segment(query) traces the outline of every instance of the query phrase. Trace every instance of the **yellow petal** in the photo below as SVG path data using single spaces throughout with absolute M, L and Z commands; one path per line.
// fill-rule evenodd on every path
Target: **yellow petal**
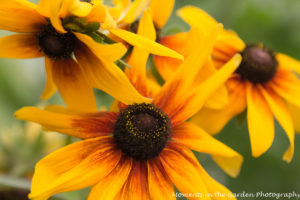
M 100 59 L 105 59 L 113 62 L 119 59 L 125 54 L 127 50 L 124 45 L 120 43 L 110 44 L 111 45 L 101 44 L 96 42 L 90 37 L 84 34 L 76 33 L 75 32 L 76 37 L 86 45 L 87 45 L 92 52 Z
M 290 115 L 291 114 L 293 122 L 294 122 L 295 129 L 297 133 L 300 133 L 300 109 L 299 107 L 294 105 L 290 103 L 287 103 L 287 106 L 289 110 Z
M 104 6 L 102 5 L 94 5 L 89 13 L 85 18 L 88 20 L 86 21 L 92 22 L 96 22 L 103 23 L 105 21 L 106 15 L 106 11 Z
M 72 59 L 65 60 L 53 61 L 53 79 L 62 97 L 67 105 L 71 108 L 86 111 L 97 111 L 97 108 L 95 98 L 92 87 L 89 82 L 87 77 L 85 75 L 80 66 Z
M 58 32 L 62 33 L 66 33 L 66 30 L 63 28 L 62 23 L 60 17 L 61 6 L 65 4 L 65 2 L 70 2 L 70 0 L 50 0 L 52 1 L 46 0 L 41 0 L 38 5 L 37 10 L 40 14 L 49 18 L 52 25 Z
M 121 21 L 121 22 L 126 23 L 132 23 L 141 15 L 144 10 L 146 10 L 148 3 L 149 5 L 150 0 L 134 0 L 131 5 L 129 10 L 128 11 L 126 15 Z
M 287 69 L 290 69 L 298 73 L 299 75 L 300 73 L 300 62 L 297 60 L 284 54 L 278 53 L 276 54 L 276 58 L 278 61 L 280 66 Z
M 112 170 L 110 174 L 93 187 L 89 195 L 88 200 L 104 200 L 115 199 L 116 196 L 123 186 L 127 180 L 132 167 L 132 158 L 127 158 L 123 157 L 119 162 L 115 169 Z
M 174 127 L 173 131 L 174 135 L 173 135 L 172 139 L 179 142 L 192 149 L 203 153 L 207 153 L 211 155 L 225 172 L 234 177 L 238 176 L 243 161 L 243 157 L 238 153 L 227 146 L 221 142 L 215 139 L 204 131 L 204 130 L 191 123 L 186 122 L 178 126 Z
M 94 87 L 104 91 L 112 96 L 118 100 L 128 105 L 129 104 L 147 102 L 153 101 L 140 95 L 127 78 L 126 76 L 120 68 L 110 61 L 104 60 L 100 60 L 85 46 L 81 44 L 81 47 L 75 50 L 75 54 L 78 61 L 81 65 L 85 67 L 85 71 L 87 76 Z
M 294 131 L 294 127 L 292 119 L 288 109 L 286 105 L 281 98 L 277 95 L 271 90 L 267 90 L 261 87 L 259 87 L 260 90 L 267 102 L 270 107 L 271 110 L 277 120 L 285 131 L 287 135 L 290 142 L 290 146 L 284 155 L 283 158 L 285 161 L 289 162 L 292 160 L 294 152 L 294 138 L 295 136 Z
M 191 91 L 195 80 L 198 73 L 202 68 L 205 62 L 210 55 L 212 51 L 214 42 L 217 35 L 218 29 L 208 37 L 203 36 L 202 32 L 195 28 L 191 30 L 190 39 L 197 47 L 184 61 L 168 80 L 163 87 L 157 96 L 154 100 L 154 104 L 158 106 L 162 109 L 171 117 L 176 113 L 173 112 L 180 110 L 180 106 L 183 106 L 189 97 Z
M 41 96 L 42 101 L 43 100 L 47 100 L 48 99 L 56 92 L 57 88 L 53 80 L 52 68 L 53 68 L 52 64 L 52 60 L 50 58 L 46 57 L 45 58 L 45 70 L 47 75 L 46 80 L 46 84 L 43 92 Z
M 236 200 L 236 199 L 233 193 L 224 186 L 222 185 L 211 177 L 204 169 L 200 164 L 199 167 L 199 173 L 200 173 L 202 178 L 206 184 L 206 186 L 210 194 L 213 195 L 212 199 L 215 200 L 228 200 L 228 199 L 232 200 Z M 223 195 L 225 196 L 222 196 Z
M 203 10 L 197 7 L 193 6 L 186 6 L 177 10 L 177 15 L 183 19 L 186 23 L 193 27 L 195 27 L 199 28 L 206 33 L 208 33 L 212 31 L 216 26 L 218 23 L 218 22 Z
M 132 52 L 128 61 L 128 64 L 132 67 L 129 69 L 131 73 L 135 75 L 133 76 L 139 76 L 144 79 L 145 79 L 146 75 L 146 65 L 148 60 L 149 54 L 149 52 L 145 50 L 138 47 L 134 47 Z M 143 36 L 150 39 L 150 40 L 155 41 L 156 37 L 156 34 L 154 26 L 152 20 L 152 14 L 150 10 L 146 10 L 148 11 L 145 11 L 140 21 L 137 33 L 138 35 Z
M 229 102 L 228 97 L 228 93 L 226 87 L 223 85 L 215 92 L 211 95 L 205 103 L 204 107 L 210 108 L 213 109 L 221 109 L 228 105 Z
M 28 1 L 24 0 L 10 0 L 8 1 L 0 1 L 0 13 L 1 17 L 0 22 L 0 29 L 8 30 L 9 31 L 18 32 L 35 33 L 40 31 L 41 27 L 42 26 L 47 24 L 47 22 L 36 10 L 36 5 Z
M 40 50 L 37 44 L 37 40 L 36 36 L 32 35 L 18 34 L 14 34 L 16 35 L 5 36 L 0 38 L 0 57 L 9 58 L 34 58 L 43 56 L 43 54 Z
M 52 106 L 44 110 L 33 107 L 25 107 L 19 110 L 15 113 L 15 117 L 21 120 L 26 120 L 38 123 L 45 127 L 48 130 L 59 132 L 79 138 L 83 139 L 104 136 L 112 134 L 115 122 L 116 122 L 118 114 L 110 112 L 84 113 L 76 110 L 68 109 L 64 109 L 56 106 Z
M 204 195 L 202 199 L 206 200 L 210 200 L 210 197 L 208 197 L 209 192 L 205 183 L 201 175 L 199 170 L 200 166 L 197 160 L 191 151 L 182 145 L 176 144 L 173 141 L 170 147 L 165 148 L 160 155 L 160 159 L 163 166 L 169 177 L 181 193 L 187 193 L 187 194 L 191 193 Z M 189 199 L 197 199 L 196 197 Z
M 110 32 L 120 38 L 124 40 L 133 46 L 135 46 L 145 50 L 148 51 L 153 54 L 162 56 L 166 56 L 183 60 L 183 56 L 174 51 L 155 42 L 154 42 L 147 38 L 140 36 L 128 31 L 120 29 L 111 29 Z
M 115 146 L 111 137 L 102 137 L 91 140 L 80 141 L 65 147 L 51 154 L 43 159 L 37 164 L 33 180 L 31 193 L 29 195 L 30 198 L 35 199 L 42 198 L 46 199 L 54 194 L 69 191 L 76 190 L 93 185 L 109 174 L 119 162 L 122 152 L 114 150 Z
M 79 0 L 74 0 L 72 4 L 68 10 L 70 13 L 76 16 L 80 17 L 84 17 L 88 15 L 91 11 L 93 6 L 91 3 L 87 2 L 83 2 Z
M 184 121 L 189 118 L 195 114 L 201 109 L 208 97 L 212 95 L 221 85 L 225 83 L 225 82 L 237 68 L 239 65 L 241 61 L 241 56 L 238 54 L 235 56 L 219 70 L 210 78 L 202 84 L 200 85 L 192 91 L 194 95 L 189 99 L 187 104 L 183 105 L 183 109 L 179 112 L 173 115 L 172 122 L 175 124 Z
M 245 92 L 246 90 L 244 84 L 238 80 L 234 80 L 232 79 L 227 82 L 230 87 L 228 87 L 229 89 L 229 98 L 228 103 L 224 108 L 220 109 L 212 109 L 204 107 L 197 113 L 192 117 L 190 121 L 198 125 L 209 133 L 211 134 L 215 134 L 220 132 L 227 123 L 235 116 L 240 113 L 244 111 L 246 107 L 246 97 Z
M 262 95 L 255 86 L 253 86 L 249 83 L 247 87 L 247 111 L 248 127 L 250 136 L 250 140 L 252 152 L 252 156 L 257 157 L 261 156 L 264 153 L 269 149 L 273 142 L 274 136 L 274 121 L 272 113 L 267 103 Z
M 166 0 L 162 1 L 158 0 L 151 0 L 150 6 L 149 6 L 153 12 L 153 19 L 156 26 L 160 29 L 165 25 L 169 18 L 172 12 L 175 2 L 175 0 Z

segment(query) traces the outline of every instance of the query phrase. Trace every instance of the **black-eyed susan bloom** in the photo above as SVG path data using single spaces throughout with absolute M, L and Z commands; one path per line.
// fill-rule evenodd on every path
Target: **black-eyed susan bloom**
M 97 31 L 99 23 L 99 21 L 87 21 L 94 18 L 107 20 L 106 9 L 101 9 L 96 15 L 90 3 L 73 0 L 58 0 L 52 1 L 44 0 L 40 1 L 38 5 L 22 0 L 0 1 L 0 28 L 6 30 L 19 33 L 0 38 L 0 57 L 13 58 L 26 58 L 45 57 L 45 66 L 47 74 L 47 81 L 45 89 L 41 99 L 48 99 L 58 89 L 65 102 L 69 107 L 79 109 L 84 106 L 85 110 L 96 111 L 96 104 L 92 88 L 98 88 L 127 103 L 133 103 L 133 99 L 138 102 L 146 101 L 138 93 L 130 83 L 123 72 L 113 63 L 120 58 L 126 53 L 126 49 L 121 43 L 117 43 L 109 45 L 96 42 L 84 32 L 88 30 Z M 160 53 L 165 55 L 170 53 L 174 56 L 180 58 L 180 55 L 162 46 L 148 40 L 139 45 L 144 47 L 144 43 L 149 48 L 153 47 L 154 51 L 148 50 L 154 53 L 160 50 Z M 86 16 L 86 18 L 73 17 L 73 13 L 79 16 Z M 85 24 L 86 26 L 77 28 L 77 26 Z M 71 31 L 71 29 L 77 30 L 83 32 Z M 142 37 L 137 38 L 144 41 Z
M 92 186 L 88 200 L 111 199 L 175 199 L 173 184 L 183 193 L 203 195 L 201 199 L 213 199 L 208 194 L 222 193 L 227 196 L 222 199 L 234 198 L 229 190 L 211 178 L 200 165 L 190 149 L 211 154 L 215 160 L 225 171 L 233 176 L 238 175 L 243 158 L 239 154 L 220 142 L 216 140 L 200 128 L 186 121 L 201 108 L 208 96 L 225 81 L 240 63 L 241 58 L 238 54 L 220 70 L 205 82 L 197 87 L 191 88 L 192 80 L 200 68 L 198 63 L 203 63 L 209 54 L 212 46 L 211 42 L 215 34 L 201 42 L 195 41 L 199 48 L 195 50 L 194 54 L 190 55 L 174 75 L 162 88 L 149 84 L 145 79 L 145 65 L 141 65 L 141 61 L 146 61 L 149 53 L 136 47 L 130 59 L 131 67 L 127 72 L 131 81 L 142 94 L 153 98 L 152 103 L 137 103 L 129 105 L 120 104 L 115 111 L 105 112 L 85 113 L 56 106 L 52 106 L 45 110 L 32 107 L 26 107 L 16 112 L 15 116 L 20 119 L 33 121 L 41 124 L 48 130 L 57 131 L 80 138 L 82 141 L 69 145 L 49 155 L 40 161 L 36 167 L 29 198 L 41 200 L 49 198 L 53 194 Z M 147 37 L 152 38 L 155 33 L 153 26 L 146 26 Z M 141 24 L 151 22 L 153 20 L 145 14 L 141 20 Z M 145 29 L 141 28 L 140 32 Z
M 242 61 L 238 68 L 227 82 L 229 93 L 229 103 L 223 110 L 203 109 L 196 115 L 192 121 L 198 124 L 211 133 L 216 133 L 220 131 L 231 118 L 242 112 L 247 108 L 247 117 L 252 153 L 253 157 L 258 157 L 269 149 L 273 142 L 274 136 L 274 116 L 286 133 L 291 144 L 283 156 L 284 161 L 290 162 L 293 156 L 294 148 L 294 125 L 289 111 L 285 102 L 289 102 L 299 107 L 300 105 L 300 82 L 293 70 L 299 67 L 296 61 L 286 55 L 274 52 L 262 44 L 246 44 L 232 31 L 223 30 L 216 42 L 212 56 L 214 61 L 217 66 L 221 66 L 239 52 L 242 56 Z M 187 6 L 178 11 L 179 16 L 190 25 L 201 28 L 203 31 L 212 29 L 217 22 L 201 9 L 191 6 Z

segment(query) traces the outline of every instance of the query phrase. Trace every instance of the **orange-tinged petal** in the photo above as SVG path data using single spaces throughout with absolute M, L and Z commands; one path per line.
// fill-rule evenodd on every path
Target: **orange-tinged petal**
M 46 84 L 43 92 L 41 96 L 41 99 L 46 100 L 48 99 L 56 92 L 57 88 L 53 80 L 52 69 L 52 60 L 50 58 L 46 57 L 45 58 L 45 70 L 47 75 L 46 80 Z
M 220 86 L 226 82 L 226 81 L 237 68 L 239 65 L 241 61 L 241 56 L 238 54 L 235 56 L 219 70 L 210 78 L 202 84 L 195 88 L 192 94 L 194 94 L 182 105 L 181 109 L 171 115 L 172 119 L 172 123 L 175 124 L 182 122 L 191 117 L 199 111 L 203 106 L 205 102 Z
M 127 42 L 133 46 L 135 46 L 145 50 L 148 51 L 153 54 L 162 56 L 166 56 L 183 60 L 183 56 L 176 52 L 153 41 L 149 39 L 144 37 L 125 30 L 119 29 L 111 29 L 110 31 L 111 33 Z
M 173 184 L 172 182 L 165 171 L 159 159 L 154 159 L 147 161 L 148 174 L 148 178 L 149 190 L 151 199 L 156 200 L 164 200 L 166 199 L 175 200 L 176 198 L 174 194 L 173 196 L 174 192 Z
M 85 159 L 92 153 L 96 151 L 99 147 L 103 146 L 104 148 L 111 139 L 107 137 L 108 138 L 102 137 L 104 138 L 96 138 L 77 142 L 62 148 L 48 155 L 41 160 L 37 163 L 34 176 L 33 175 L 32 193 L 34 193 L 38 190 L 41 190 L 61 175 L 66 172 L 70 170 L 79 164 Z
M 106 11 L 103 5 L 94 5 L 92 8 L 92 9 L 89 14 L 85 17 L 88 20 L 86 21 L 93 22 L 99 22 L 101 23 L 105 21 L 106 15 Z
M 205 182 L 201 176 L 199 169 L 200 169 L 199 164 L 197 160 L 191 151 L 182 145 L 177 144 L 172 141 L 169 146 L 164 149 L 160 155 L 160 159 L 163 166 L 168 175 L 176 187 L 182 193 L 187 193 L 187 194 L 191 193 L 204 195 L 202 199 L 208 200 L 212 199 L 208 196 L 209 192 Z M 194 197 L 188 199 L 196 199 L 198 198 Z
M 93 85 L 93 87 L 97 88 L 104 91 L 123 103 L 128 104 L 147 102 L 153 101 L 144 97 L 137 92 L 121 69 L 113 63 L 104 59 L 102 60 L 98 59 L 85 45 L 81 45 L 80 48 L 76 49 L 75 52 L 76 59 L 85 67 L 85 71 L 90 81 Z
M 197 113 L 192 117 L 190 121 L 198 125 L 209 133 L 211 134 L 215 134 L 221 131 L 223 128 L 228 122 L 230 120 L 235 116 L 240 113 L 244 111 L 246 107 L 246 89 L 243 83 L 238 80 L 231 79 L 226 83 L 230 83 L 229 92 L 229 96 L 228 103 L 224 108 L 220 109 L 212 109 L 205 107 L 204 107 Z
M 82 69 L 73 59 L 67 59 L 65 60 L 53 61 L 53 79 L 62 97 L 67 105 L 71 108 L 86 111 L 96 111 L 97 109 L 95 98 L 92 87 L 89 82 Z
M 121 21 L 123 23 L 132 23 L 136 20 L 137 20 L 140 15 L 141 15 L 144 10 L 146 10 L 148 3 L 149 5 L 150 0 L 134 0 L 131 5 L 126 15 Z
M 133 164 L 132 169 L 127 181 L 122 188 L 115 199 L 116 200 L 120 199 L 123 200 L 130 199 L 134 200 L 137 199 L 150 200 L 150 196 L 148 187 L 147 170 L 147 166 L 145 161 L 134 161 Z
M 188 41 L 187 38 L 190 38 L 190 34 L 194 34 L 192 30 L 191 32 L 187 33 L 184 32 L 160 38 L 159 43 L 181 54 L 186 57 L 188 55 L 187 44 Z M 168 80 L 182 63 L 182 61 L 177 59 L 161 56 L 154 56 L 155 65 L 158 70 L 160 74 L 164 79 L 164 80 Z
M 69 135 L 77 137 L 82 139 L 91 138 L 95 137 L 108 135 L 112 134 L 114 127 L 118 114 L 110 112 L 84 113 L 80 113 L 80 111 L 66 110 L 59 109 L 51 107 L 47 110 L 43 110 L 38 108 L 32 107 L 25 107 L 15 112 L 15 117 L 22 120 L 27 120 L 38 123 L 45 127 L 48 130 L 60 132 Z
M 275 76 L 272 80 L 268 85 L 278 94 L 289 102 L 299 107 L 300 107 L 300 81 L 296 75 L 292 72 L 290 70 L 286 70 L 282 68 L 278 68 Z
M 46 24 L 47 24 L 47 22 L 44 17 L 39 14 L 36 10 L 36 5 L 28 1 L 24 0 L 11 0 L 7 1 L 1 1 L 0 4 L 0 13 L 1 17 L 0 22 L 0 29 L 16 32 L 34 33 L 39 32 L 42 26 Z
M 193 6 L 186 6 L 177 10 L 177 15 L 183 19 L 186 23 L 193 27 L 197 27 L 206 32 L 207 33 L 214 29 L 218 22 L 203 10 L 197 7 Z
M 171 118 L 172 116 L 172 112 L 176 112 L 185 102 L 193 87 L 194 79 L 195 81 L 196 76 L 203 66 L 205 62 L 210 55 L 212 50 L 214 41 L 216 38 L 218 27 L 215 32 L 208 37 L 204 37 L 201 31 L 197 29 L 192 29 L 191 34 L 189 39 L 194 42 L 194 43 L 198 48 L 189 55 L 180 66 L 172 76 L 165 84 L 157 96 L 154 100 L 154 104 L 163 109 L 166 114 L 167 112 Z
M 96 42 L 90 37 L 84 34 L 79 33 L 75 33 L 76 37 L 86 45 L 99 59 L 105 59 L 111 61 L 115 61 L 119 59 L 125 54 L 127 50 L 123 44 L 121 43 L 109 44 L 111 45 L 105 44 L 101 44 Z
M 33 184 L 31 192 L 28 196 L 32 199 L 46 199 L 54 194 L 84 188 L 95 184 L 108 175 L 117 165 L 121 157 L 121 151 L 117 150 L 112 137 L 101 137 L 93 139 L 94 143 L 89 142 L 92 140 L 87 140 L 80 142 L 78 142 L 63 148 L 51 154 L 43 159 L 37 164 L 33 180 Z M 88 147 L 93 144 L 94 149 Z M 84 155 L 80 150 L 85 151 Z M 86 153 L 86 149 L 91 150 Z
M 0 57 L 11 58 L 32 58 L 41 57 L 44 55 L 43 54 L 40 50 L 37 44 L 37 40 L 36 36 L 32 35 L 18 34 L 14 34 L 16 35 L 5 36 L 0 38 Z
M 188 147 L 192 149 L 203 153 L 207 153 L 216 158 L 216 161 L 225 172 L 234 177 L 238 176 L 243 161 L 243 157 L 238 153 L 233 150 L 221 142 L 215 139 L 204 131 L 204 130 L 197 126 L 191 123 L 186 122 L 182 124 L 173 128 L 173 135 L 172 139 L 183 144 Z
M 144 200 L 150 199 L 149 196 L 148 182 L 147 175 L 148 171 L 147 170 L 147 166 L 145 162 L 143 161 L 139 161 L 135 162 L 132 168 L 132 170 L 128 181 L 128 185 L 129 199 L 146 199 Z
M 132 158 L 122 157 L 122 158 L 117 165 L 116 168 L 111 171 L 111 173 L 102 180 L 99 183 L 92 187 L 92 189 L 89 195 L 88 200 L 110 200 L 115 198 L 127 180 L 132 167 Z
M 286 69 L 290 69 L 298 73 L 299 75 L 300 73 L 300 62 L 297 60 L 293 58 L 281 53 L 277 53 L 276 55 L 276 59 L 278 60 L 280 66 Z
M 258 157 L 264 153 L 269 149 L 273 142 L 274 136 L 274 122 L 273 115 L 265 99 L 256 87 L 251 85 L 251 83 L 248 83 L 247 88 L 247 112 L 248 126 L 250 138 L 251 147 L 252 151 L 252 156 Z
M 37 6 L 37 11 L 42 15 L 49 18 L 51 14 L 51 10 L 55 7 L 58 10 L 60 7 L 62 3 L 62 0 L 54 0 L 50 1 L 46 0 L 40 0 Z
M 172 12 L 175 2 L 175 0 L 166 0 L 162 1 L 158 0 L 151 0 L 150 6 L 149 6 L 153 12 L 153 19 L 156 26 L 160 29 L 165 25 L 169 18 Z
M 283 157 L 285 161 L 289 162 L 292 160 L 294 152 L 294 138 L 295 136 L 294 131 L 294 127 L 293 123 L 292 118 L 286 105 L 280 97 L 271 90 L 264 89 L 263 87 L 259 87 L 260 90 L 268 104 L 269 105 L 272 112 L 282 127 L 285 131 L 289 139 L 290 143 L 290 145 Z

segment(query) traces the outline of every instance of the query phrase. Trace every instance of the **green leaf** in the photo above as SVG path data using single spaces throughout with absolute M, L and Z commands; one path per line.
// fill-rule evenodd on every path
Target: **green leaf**
M 86 35 L 90 36 L 95 42 L 102 43 L 104 42 L 102 37 L 97 34 L 94 32 L 90 33 L 86 33 Z
M 89 33 L 97 31 L 100 27 L 100 24 L 97 22 L 93 22 L 88 24 L 84 27 L 84 32 Z

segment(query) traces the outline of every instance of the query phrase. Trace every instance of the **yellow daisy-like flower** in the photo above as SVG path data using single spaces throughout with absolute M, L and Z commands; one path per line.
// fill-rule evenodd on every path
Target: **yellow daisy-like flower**
M 85 20 L 89 23 L 96 22 L 101 18 L 104 22 L 107 18 L 105 8 L 98 10 L 97 15 L 90 3 L 73 0 L 41 0 L 38 5 L 33 4 L 24 0 L 12 0 L 0 2 L 0 28 L 6 30 L 21 33 L 0 38 L 0 57 L 13 58 L 32 58 L 45 56 L 45 66 L 47 74 L 47 81 L 45 89 L 41 99 L 48 99 L 58 89 L 65 102 L 69 107 L 79 109 L 83 107 L 87 110 L 96 111 L 96 103 L 92 88 L 97 88 L 102 90 L 128 104 L 133 103 L 133 99 L 138 102 L 142 102 L 146 99 L 138 94 L 125 75 L 114 63 L 125 54 L 126 49 L 121 43 L 117 43 L 109 45 L 97 43 L 90 37 L 85 34 L 65 29 L 62 24 L 64 20 L 73 15 L 73 13 L 83 16 L 87 15 Z M 133 37 L 142 40 L 140 46 L 144 48 L 148 47 L 152 53 L 160 52 L 159 54 L 182 58 L 180 55 L 169 49 L 142 37 Z M 66 27 L 71 26 L 67 22 Z M 92 19 L 96 21 L 87 21 Z
M 45 110 L 32 107 L 26 107 L 16 112 L 15 116 L 20 119 L 33 121 L 41 124 L 48 130 L 56 131 L 77 137 L 84 140 L 67 146 L 47 156 L 37 164 L 32 184 L 30 199 L 48 199 L 52 194 L 93 186 L 88 200 L 111 199 L 175 199 L 173 184 L 183 193 L 204 195 L 210 193 L 220 192 L 227 196 L 222 199 L 234 198 L 229 190 L 211 178 L 200 165 L 190 149 L 211 154 L 215 160 L 225 171 L 233 176 L 238 175 L 243 158 L 239 154 L 215 139 L 204 131 L 186 120 L 192 116 L 201 108 L 208 96 L 226 80 L 239 64 L 241 59 L 240 55 L 236 56 L 208 80 L 197 87 L 191 88 L 192 79 L 198 72 L 200 68 L 199 63 L 203 63 L 209 54 L 216 34 L 212 34 L 204 43 L 193 38 L 199 47 L 194 53 L 189 56 L 175 74 L 162 88 L 152 83 L 147 82 L 145 77 L 146 71 L 145 66 L 149 52 L 143 50 L 136 47 L 130 57 L 131 68 L 126 71 L 131 81 L 142 94 L 153 99 L 152 103 L 118 104 L 117 110 L 108 112 L 83 113 L 79 111 L 52 106 Z M 152 39 L 156 36 L 150 13 L 146 12 L 142 18 L 138 33 Z M 202 199 L 211 199 L 208 194 Z M 195 36 L 201 34 L 195 29 Z
M 267 151 L 273 143 L 274 135 L 274 116 L 286 133 L 291 144 L 283 156 L 284 161 L 290 162 L 293 156 L 294 150 L 294 125 L 289 111 L 285 102 L 286 101 L 300 107 L 300 81 L 294 73 L 293 69 L 299 67 L 298 62 L 284 54 L 274 52 L 266 47 L 262 44 L 250 44 L 246 45 L 233 31 L 228 31 L 224 29 L 218 38 L 212 54 L 214 62 L 217 66 L 221 66 L 238 53 L 242 53 L 242 61 L 239 67 L 227 82 L 229 93 L 229 104 L 222 110 L 209 109 L 205 108 L 196 115 L 192 121 L 198 124 L 210 133 L 216 133 L 220 131 L 231 118 L 242 112 L 247 108 L 247 117 L 252 153 L 253 157 L 258 157 Z M 195 26 L 200 28 L 204 31 L 210 31 L 217 23 L 214 19 L 202 10 L 191 6 L 187 6 L 178 11 L 179 16 L 191 26 Z

